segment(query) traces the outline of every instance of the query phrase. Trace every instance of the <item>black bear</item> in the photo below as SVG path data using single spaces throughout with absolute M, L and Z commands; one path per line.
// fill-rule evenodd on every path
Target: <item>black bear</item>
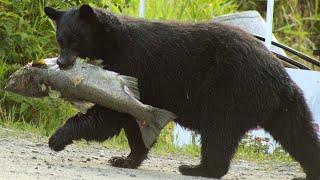
M 201 151 L 201 161 L 199 165 L 193 166 L 183 165 L 179 167 L 179 171 L 185 175 L 220 178 L 228 172 L 229 166 L 241 137 L 249 130 L 257 126 L 261 126 L 277 140 L 303 168 L 308 179 L 320 179 L 320 145 L 318 137 L 312 126 L 312 117 L 301 91 L 289 76 L 283 66 L 272 53 L 259 41 L 252 36 L 236 28 L 220 24 L 209 22 L 189 23 L 153 21 L 112 14 L 106 11 L 86 5 L 79 7 L 61 11 L 50 7 L 44 9 L 47 16 L 56 22 L 57 26 L 56 36 L 61 52 L 58 62 L 61 67 L 67 67 L 73 64 L 76 57 L 95 59 L 102 59 L 104 68 L 113 71 L 138 78 L 142 103 L 169 110 L 175 113 L 180 117 L 174 121 L 186 128 L 200 133 L 202 146 Z M 96 105 L 86 114 L 80 114 L 71 118 L 53 134 L 49 141 L 49 146 L 56 151 L 60 151 L 74 140 L 83 139 L 90 141 L 103 141 L 118 134 L 123 127 L 127 136 L 131 152 L 126 158 L 114 157 L 109 161 L 113 166 L 131 168 L 137 168 L 147 156 L 149 150 L 144 146 L 138 126 L 131 116 L 113 111 Z

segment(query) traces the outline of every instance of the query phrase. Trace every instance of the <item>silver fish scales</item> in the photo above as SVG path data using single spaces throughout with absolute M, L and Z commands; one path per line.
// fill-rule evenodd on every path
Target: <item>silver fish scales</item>
M 96 104 L 112 109 L 119 112 L 130 114 L 135 118 L 139 125 L 143 140 L 146 147 L 150 148 L 157 138 L 161 130 L 166 126 L 168 122 L 175 119 L 176 115 L 171 112 L 144 104 L 139 101 L 139 97 L 138 80 L 133 77 L 121 75 L 115 72 L 104 70 L 103 68 L 87 63 L 82 63 L 78 60 L 73 67 L 66 69 L 59 69 L 56 63 L 57 58 L 50 58 L 34 63 L 30 63 L 20 69 L 10 76 L 5 86 L 5 90 L 14 93 L 29 97 L 36 97 L 38 98 L 55 94 L 71 102 L 83 113 Z

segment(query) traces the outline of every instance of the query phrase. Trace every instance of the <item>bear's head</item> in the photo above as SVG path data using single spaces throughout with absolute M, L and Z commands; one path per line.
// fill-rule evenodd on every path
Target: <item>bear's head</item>
M 125 27 L 116 16 L 101 9 L 92 8 L 88 5 L 83 5 L 79 7 L 66 10 L 60 10 L 49 7 L 45 7 L 44 10 L 45 14 L 56 23 L 56 38 L 60 48 L 60 55 L 57 62 L 60 67 L 67 67 L 73 64 L 77 57 L 95 59 L 106 59 L 105 55 L 115 52 L 116 49 L 120 47 L 120 39 L 126 36 L 122 33 L 127 32 Z

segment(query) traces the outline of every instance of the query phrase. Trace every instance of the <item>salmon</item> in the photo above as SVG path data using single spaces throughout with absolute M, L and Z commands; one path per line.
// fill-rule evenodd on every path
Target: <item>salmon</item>
M 62 98 L 72 103 L 81 113 L 85 113 L 96 104 L 100 105 L 113 110 L 133 116 L 139 125 L 144 144 L 148 149 L 155 142 L 161 131 L 168 123 L 176 118 L 175 114 L 169 111 L 144 104 L 139 101 L 140 95 L 138 85 L 138 79 L 130 76 L 121 75 L 118 73 L 106 70 L 98 66 L 82 61 L 78 58 L 76 63 L 71 67 L 67 69 L 60 69 L 57 63 L 57 58 L 47 58 L 39 61 L 30 63 L 18 70 L 10 76 L 5 85 L 4 90 L 27 97 L 41 98 L 47 96 Z

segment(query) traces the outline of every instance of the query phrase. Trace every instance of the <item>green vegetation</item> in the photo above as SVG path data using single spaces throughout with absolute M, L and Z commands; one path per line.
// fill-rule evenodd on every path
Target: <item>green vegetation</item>
M 48 98 L 42 99 L 38 99 L 26 98 L 4 92 L 2 88 L 6 79 L 11 74 L 20 67 L 31 61 L 46 57 L 52 57 L 57 56 L 59 52 L 57 44 L 55 40 L 55 30 L 54 23 L 45 16 L 43 10 L 43 6 L 48 5 L 60 8 L 67 8 L 86 3 L 96 7 L 107 8 L 116 13 L 134 16 L 138 16 L 139 12 L 139 0 L 66 0 L 62 3 L 57 0 L 0 0 L 0 104 L 0 126 L 10 128 L 25 130 L 49 136 L 69 117 L 77 111 L 68 103 L 62 100 L 57 100 Z M 319 9 L 320 5 L 318 0 L 301 1 L 295 0 L 289 0 L 285 1 L 275 1 L 274 33 L 281 42 L 298 50 L 310 55 L 316 43 L 320 43 L 320 14 Z M 151 19 L 186 21 L 209 21 L 215 16 L 247 10 L 258 10 L 264 17 L 265 13 L 265 1 L 244 0 L 147 0 L 146 7 L 146 18 Z M 263 159 L 269 158 L 283 160 L 289 160 L 291 159 L 280 150 L 268 156 L 264 151 L 265 147 L 256 144 L 248 146 L 241 145 L 236 156 L 239 158 L 247 158 L 251 159 L 259 157 Z M 195 156 L 199 156 L 200 148 L 195 145 L 190 145 L 180 148 L 167 141 L 168 131 L 163 131 L 153 151 L 160 153 L 162 152 L 177 154 L 184 152 Z M 123 131 L 120 136 L 104 143 L 107 145 L 122 147 L 127 147 L 127 142 Z M 305 64 L 312 68 L 309 64 Z

